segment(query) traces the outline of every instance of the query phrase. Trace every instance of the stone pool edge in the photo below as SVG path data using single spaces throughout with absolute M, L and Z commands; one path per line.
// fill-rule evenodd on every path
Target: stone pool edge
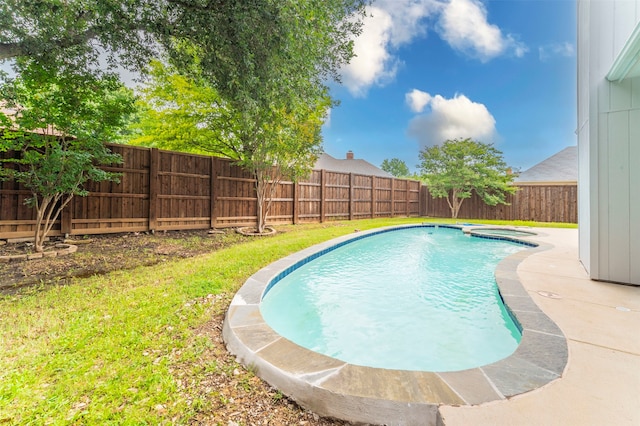
M 522 328 L 522 340 L 516 351 L 509 357 L 491 364 L 463 371 L 439 373 L 383 369 L 353 365 L 305 349 L 279 335 L 268 326 L 262 317 L 259 307 L 263 293 L 273 278 L 288 271 L 297 263 L 309 257 L 314 257 L 338 245 L 387 230 L 434 225 L 415 224 L 381 228 L 344 236 L 313 246 L 274 262 L 251 276 L 233 298 L 224 320 L 223 334 L 228 350 L 263 379 L 308 409 L 320 415 L 356 422 L 396 425 L 424 424 L 433 425 L 439 423 L 438 406 L 443 405 L 475 405 L 507 398 L 539 388 L 561 377 L 568 361 L 568 352 L 566 340 L 561 330 L 533 301 L 517 277 L 517 266 L 531 254 L 550 249 L 550 245 L 541 243 L 530 237 L 515 239 L 535 242 L 538 246 L 506 257 L 497 266 L 495 276 L 501 296 L 509 312 Z M 441 225 L 462 230 L 463 226 Z

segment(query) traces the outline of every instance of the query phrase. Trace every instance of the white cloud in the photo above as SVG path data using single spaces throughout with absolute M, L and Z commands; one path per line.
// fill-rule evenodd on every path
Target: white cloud
M 390 41 L 393 47 L 397 47 L 410 42 L 417 37 L 425 35 L 427 29 L 425 23 L 426 18 L 438 12 L 441 6 L 439 0 L 377 0 L 373 4 L 379 8 L 386 11 L 392 19 L 393 25 L 391 29 L 391 36 Z
M 391 35 L 392 19 L 384 10 L 371 6 L 368 10 L 368 16 L 364 19 L 363 32 L 354 42 L 354 50 L 355 56 L 347 66 L 343 68 L 342 73 L 343 83 L 354 96 L 364 96 L 369 87 L 384 80 L 395 76 L 397 65 L 393 57 L 387 50 Z
M 519 42 L 510 34 L 504 35 L 498 26 L 491 24 L 487 21 L 487 11 L 482 2 L 478 0 L 452 0 L 444 6 L 440 16 L 438 28 L 442 38 L 453 48 L 477 58 L 484 62 L 511 51 L 516 57 L 522 57 L 528 50 L 525 45 Z
M 329 128 L 331 125 L 331 120 L 332 108 L 327 108 L 325 112 L 324 121 L 323 120 L 323 125 L 325 128 Z
M 499 27 L 488 22 L 486 9 L 480 0 L 376 0 L 367 9 L 367 15 L 363 21 L 363 31 L 354 41 L 354 59 L 340 71 L 343 83 L 353 96 L 365 97 L 370 87 L 375 85 L 382 86 L 394 79 L 401 62 L 396 53 L 401 46 L 412 43 L 416 38 L 427 35 L 427 25 L 437 22 L 437 29 L 440 36 L 453 48 L 484 62 L 507 53 L 521 57 L 529 50 L 524 44 L 517 41 L 515 36 L 503 33 Z
M 417 89 L 413 89 L 413 90 L 405 95 L 405 99 L 407 103 L 413 112 L 419 113 L 423 111 L 425 106 L 430 102 L 432 98 L 430 94 L 426 92 L 421 91 Z
M 373 85 L 383 85 L 395 77 L 400 61 L 394 54 L 394 50 L 402 45 L 410 42 L 417 37 L 426 34 L 424 19 L 437 10 L 435 0 L 378 0 L 367 8 L 367 15 L 363 21 L 363 30 L 361 35 L 354 40 L 354 57 L 351 61 L 341 72 L 343 83 L 353 96 L 365 96 L 369 88 Z
M 431 98 L 426 105 L 430 106 L 430 112 L 415 117 L 409 122 L 408 135 L 418 140 L 422 148 L 438 145 L 449 139 L 464 138 L 471 138 L 486 143 L 493 142 L 497 134 L 495 126 L 495 120 L 484 104 L 474 102 L 462 94 L 456 94 L 452 99 L 447 99 L 439 95 L 431 96 L 427 93 L 421 91 Z
M 562 43 L 556 43 L 543 46 L 539 47 L 539 59 L 544 62 L 555 56 L 568 57 L 572 57 L 576 54 L 574 45 L 568 42 Z

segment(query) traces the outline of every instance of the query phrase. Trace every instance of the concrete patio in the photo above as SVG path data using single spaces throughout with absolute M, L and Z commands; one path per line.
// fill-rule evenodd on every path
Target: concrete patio
M 531 255 L 519 265 L 517 271 L 523 285 L 537 305 L 560 327 L 567 339 L 569 352 L 569 359 L 562 378 L 533 391 L 507 399 L 474 406 L 440 406 L 440 419 L 446 426 L 477 425 L 640 425 L 640 287 L 591 281 L 578 259 L 578 231 L 574 229 L 536 229 L 539 234 L 535 239 L 553 245 L 554 248 Z

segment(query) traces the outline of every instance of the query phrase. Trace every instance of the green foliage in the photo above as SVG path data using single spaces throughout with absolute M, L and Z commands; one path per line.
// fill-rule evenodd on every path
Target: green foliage
M 164 31 L 170 22 L 163 23 L 161 19 L 166 16 L 168 4 L 147 0 L 110 1 L 82 0 L 70 0 L 62 2 L 58 0 L 28 1 L 20 0 L 3 0 L 0 5 L 0 61 L 12 58 L 28 58 L 37 59 L 39 63 L 45 66 L 55 66 L 67 70 L 99 70 L 99 55 L 104 52 L 110 65 L 120 64 L 132 68 L 137 68 L 146 63 L 153 54 L 155 33 Z
M 267 112 L 275 99 L 290 110 L 298 100 L 315 99 L 323 94 L 326 81 L 330 78 L 337 78 L 339 69 L 352 57 L 352 37 L 360 32 L 365 0 L 328 0 L 320 2 L 312 0 L 231 0 L 208 6 L 199 2 L 189 2 L 191 7 L 175 8 L 177 26 L 171 33 L 172 39 L 196 46 L 203 76 L 213 82 L 220 93 L 238 111 L 257 110 Z M 192 62 L 193 51 L 173 48 L 170 52 L 173 61 L 183 70 Z
M 421 162 L 420 167 L 430 192 L 434 198 L 446 198 L 451 210 L 453 219 L 457 217 L 460 207 L 465 199 L 470 198 L 474 191 L 488 205 L 506 204 L 506 195 L 515 193 L 516 189 L 511 183 L 514 177 L 508 172 L 509 169 L 502 157 L 502 153 L 491 145 L 467 139 L 446 140 L 441 146 L 435 146 L 422 150 L 420 154 Z
M 353 57 L 353 37 L 360 32 L 365 2 L 360 0 L 329 0 L 321 2 L 309 0 L 259 1 L 232 0 L 216 6 L 214 14 L 222 14 L 226 18 L 216 22 L 217 26 L 202 25 L 211 20 L 212 9 L 205 6 L 191 8 L 185 18 L 195 23 L 190 26 L 181 25 L 172 34 L 183 46 L 193 46 L 188 49 L 173 49 L 168 53 L 181 71 L 189 68 L 194 56 L 198 58 L 198 76 L 208 81 L 224 99 L 224 107 L 233 112 L 233 131 L 224 133 L 226 144 L 231 146 L 240 165 L 255 174 L 258 205 L 258 233 L 263 231 L 276 183 L 284 176 L 294 180 L 309 170 L 320 148 L 320 127 L 327 109 L 332 103 L 326 83 L 328 78 L 338 78 L 338 70 Z
M 177 151 L 200 153 L 209 153 L 232 158 L 236 157 L 234 152 L 235 146 L 233 142 L 234 128 L 234 116 L 215 88 L 203 79 L 196 76 L 192 73 L 188 76 L 180 74 L 172 67 L 154 59 L 149 66 L 150 78 L 140 91 L 141 96 L 137 103 L 139 110 L 138 121 L 131 124 L 132 134 L 127 142 L 131 144 Z
M 87 195 L 83 185 L 88 181 L 116 180 L 118 175 L 102 170 L 99 166 L 120 162 L 120 157 L 114 154 L 104 145 L 104 141 L 112 140 L 125 123 L 127 115 L 133 111 L 133 94 L 121 86 L 116 77 L 106 74 L 99 77 L 91 73 L 71 73 L 43 67 L 34 61 L 22 60 L 18 64 L 21 72 L 19 77 L 6 80 L 0 87 L 0 99 L 4 100 L 6 106 L 15 112 L 11 115 L 0 113 L 3 129 L 0 150 L 8 152 L 0 163 L 0 179 L 11 179 L 24 185 L 33 194 L 26 202 L 36 210 L 36 250 L 41 252 L 44 238 L 62 210 L 70 201 L 74 195 Z
M 263 229 L 269 209 L 270 195 L 282 178 L 295 180 L 308 174 L 320 151 L 321 141 L 320 129 L 331 101 L 325 91 L 320 98 L 297 103 L 292 110 L 287 109 L 275 98 L 270 109 L 264 111 L 245 109 L 238 111 L 221 97 L 216 88 L 205 79 L 198 76 L 197 71 L 191 71 L 188 76 L 179 73 L 172 67 L 155 60 L 150 66 L 152 78 L 142 90 L 142 98 L 139 104 L 142 111 L 138 122 L 133 125 L 135 136 L 129 142 L 134 144 L 182 151 L 213 154 L 234 159 L 238 164 L 252 172 L 257 180 L 256 187 L 259 211 L 259 230 Z
M 384 159 L 381 165 L 381 169 L 387 172 L 396 177 L 405 177 L 409 176 L 410 172 L 408 167 L 404 161 L 397 158 L 390 159 Z

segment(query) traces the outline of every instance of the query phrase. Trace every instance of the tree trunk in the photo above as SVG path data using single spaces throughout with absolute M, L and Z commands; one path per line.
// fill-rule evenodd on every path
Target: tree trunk
M 280 179 L 280 171 L 276 168 L 272 168 L 268 170 L 255 170 L 254 175 L 256 179 L 257 211 L 257 232 L 260 233 L 264 232 L 266 225 L 266 220 L 271 208 L 272 202 L 276 192 Z
M 68 194 L 58 207 L 58 203 L 62 198 L 64 194 L 55 194 L 57 195 L 44 197 L 40 203 L 36 198 L 35 208 L 36 210 L 36 221 L 34 233 L 34 248 L 35 252 L 40 253 L 44 251 L 44 243 L 55 222 L 58 218 L 63 210 L 69 203 L 73 197 L 73 194 Z
M 458 198 L 457 196 L 457 192 L 454 188 L 454 190 L 452 190 L 451 199 L 449 199 L 448 195 L 446 198 L 451 211 L 452 217 L 453 219 L 457 219 L 459 212 L 461 206 L 464 200 L 464 198 Z
M 256 184 L 257 206 L 257 219 L 256 232 L 260 234 L 264 231 L 266 215 L 264 201 L 265 203 L 265 184 L 262 173 L 258 171 L 255 173 L 256 177 Z

